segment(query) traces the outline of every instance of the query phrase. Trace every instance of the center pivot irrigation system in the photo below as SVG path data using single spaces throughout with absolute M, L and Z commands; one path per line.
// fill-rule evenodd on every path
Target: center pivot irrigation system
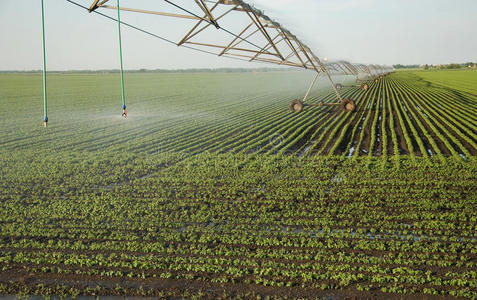
M 327 64 L 328 71 L 333 74 L 349 75 L 355 77 L 356 85 L 346 85 L 349 87 L 359 87 L 364 90 L 368 90 L 369 86 L 367 82 L 372 80 L 376 83 L 387 74 L 393 72 L 393 68 L 385 66 L 374 65 L 352 64 L 346 61 L 340 61 L 333 63 Z M 338 90 L 346 86 L 341 83 L 337 83 L 335 86 Z
M 240 0 L 159 0 L 152 2 L 132 0 L 123 0 L 136 7 L 142 4 L 142 8 L 120 6 L 119 0 L 75 0 L 79 1 L 89 1 L 86 5 L 70 0 L 64 0 L 87 11 L 117 22 L 119 46 L 123 117 L 127 117 L 124 89 L 121 36 L 121 27 L 125 26 L 174 45 L 209 54 L 245 61 L 267 63 L 300 68 L 315 71 L 316 75 L 302 100 L 294 99 L 289 105 L 290 111 L 301 112 L 305 106 L 339 106 L 346 111 L 355 111 L 356 105 L 352 99 L 343 99 L 338 91 L 344 84 L 335 84 L 330 75 L 351 75 L 355 77 L 358 84 L 364 89 L 368 88 L 367 80 L 377 80 L 393 71 L 391 67 L 372 65 L 353 64 L 343 61 L 331 63 L 322 62 L 313 51 L 293 34 L 278 23 L 272 20 L 261 11 Z M 160 35 L 144 29 L 138 25 L 134 25 L 120 20 L 121 12 L 129 14 L 142 14 L 152 16 L 168 17 L 167 33 L 171 36 Z M 330 103 L 307 104 L 306 100 L 318 77 L 323 73 L 329 81 L 336 95 L 336 102 Z M 43 39 L 44 125 L 47 126 L 46 62 L 43 0 L 41 0 Z M 106 11 L 113 11 L 112 16 Z

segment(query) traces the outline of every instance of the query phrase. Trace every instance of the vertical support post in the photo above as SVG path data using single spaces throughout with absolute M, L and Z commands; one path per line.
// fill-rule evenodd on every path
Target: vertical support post
M 46 53 L 45 36 L 44 15 L 44 5 L 43 0 L 41 0 L 41 7 L 42 27 L 42 38 L 43 58 L 43 88 L 44 108 L 44 117 L 43 124 L 46 129 L 48 121 L 47 108 L 47 100 L 46 79 Z
M 303 99 L 302 102 L 305 103 L 311 90 L 320 74 L 321 73 L 317 73 L 314 78 L 311 84 L 308 89 L 306 94 Z
M 123 111 L 122 116 L 126 118 L 127 118 L 127 113 L 125 101 L 124 79 L 123 72 L 122 48 L 121 33 L 120 9 L 119 1 L 120 0 L 117 0 L 117 5 L 118 25 L 118 30 L 120 59 L 120 68 L 121 84 L 122 96 L 122 100 L 123 106 L 122 104 Z
M 315 57 L 315 58 L 319 65 L 321 69 L 326 75 L 330 82 L 335 93 L 337 97 L 340 102 L 343 101 L 343 100 L 336 87 L 336 86 L 333 81 L 329 73 L 322 63 L 320 59 L 317 57 Z

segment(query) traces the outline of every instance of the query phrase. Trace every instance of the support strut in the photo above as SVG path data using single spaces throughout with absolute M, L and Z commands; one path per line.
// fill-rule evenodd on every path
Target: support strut
M 313 59 L 314 58 L 318 64 L 320 68 L 318 69 L 306 52 L 303 46 L 304 45 L 300 45 L 303 52 L 310 62 L 317 73 L 308 90 L 303 100 L 301 101 L 297 99 L 290 102 L 289 106 L 289 110 L 293 112 L 302 112 L 305 106 L 315 106 L 319 107 L 326 106 L 336 106 L 341 107 L 342 110 L 348 112 L 352 112 L 356 109 L 356 105 L 353 100 L 348 98 L 344 99 L 341 96 L 338 91 L 337 85 L 335 85 L 328 71 L 324 66 L 319 58 L 313 55 Z M 305 102 L 312 88 L 321 72 L 325 73 L 339 101 L 335 103 L 326 103 L 322 102 L 317 104 L 306 104 Z
M 336 87 L 329 73 L 322 63 L 321 64 L 321 60 L 317 57 L 315 57 L 321 69 L 326 75 L 329 80 L 336 95 L 340 102 L 344 101 L 343 100 Z
M 305 103 L 308 97 L 310 92 L 316 81 L 320 75 L 320 73 L 317 73 L 314 78 L 305 95 L 302 101 L 304 103 Z

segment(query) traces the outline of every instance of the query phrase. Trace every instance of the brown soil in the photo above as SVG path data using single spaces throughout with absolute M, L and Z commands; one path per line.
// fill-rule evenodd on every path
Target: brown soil
M 377 100 L 376 107 L 377 105 L 376 109 L 378 110 L 378 120 L 376 124 L 376 128 L 375 132 L 376 136 L 375 143 L 373 147 L 374 148 L 369 150 L 372 151 L 373 155 L 376 155 L 381 156 L 382 154 L 382 138 L 383 138 L 381 122 L 382 122 L 382 111 L 383 107 L 382 107 L 384 99 L 381 95 L 381 98 Z
M 387 102 L 386 108 L 385 115 L 385 129 L 384 127 L 385 133 L 383 134 L 386 134 L 388 138 L 388 140 L 387 149 L 386 149 L 382 151 L 387 151 L 388 156 L 395 155 L 394 150 L 394 143 L 390 126 L 390 114 L 391 116 L 390 108 Z M 382 100 L 385 101 L 387 101 L 387 99 Z M 395 119 L 394 122 L 395 123 L 396 123 Z
M 99 276 L 94 276 L 67 274 L 36 274 L 23 284 L 8 281 L 13 278 L 18 278 L 25 276 L 24 272 L 13 272 L 8 274 L 0 273 L 0 282 L 7 284 L 13 293 L 23 291 L 28 287 L 35 290 L 38 282 L 43 283 L 44 287 L 61 293 L 70 289 L 78 291 L 81 295 L 96 296 L 121 296 L 152 297 L 160 299 L 173 299 L 182 298 L 188 294 L 185 298 L 216 299 L 260 299 L 268 296 L 293 299 L 328 299 L 332 300 L 345 299 L 425 299 L 451 299 L 440 296 L 414 295 L 402 295 L 383 293 L 375 288 L 369 291 L 358 291 L 355 284 L 343 290 L 332 290 L 324 291 L 312 288 L 304 289 L 300 286 L 282 287 L 269 287 L 255 284 L 231 283 L 220 283 L 204 282 L 199 280 L 173 279 L 156 278 L 140 280 L 132 278 L 107 278 Z M 63 286 L 67 289 L 57 290 L 59 286 Z M 92 290 L 98 286 L 100 290 Z
M 400 100 L 405 105 L 408 110 L 412 111 L 424 128 L 428 133 L 439 149 L 444 155 L 450 155 L 451 153 L 449 149 L 445 145 L 437 136 L 433 129 L 429 125 L 430 120 L 428 119 L 423 120 L 423 116 L 419 115 L 414 105 L 408 101 L 404 96 Z M 433 148 L 424 133 L 418 125 L 416 121 L 412 116 L 410 112 L 407 112 L 408 116 L 413 119 L 411 120 L 413 125 L 419 133 L 419 138 L 423 141 L 426 148 L 432 150 L 434 155 L 436 154 Z
M 398 109 L 403 119 L 405 128 L 411 137 L 412 133 L 404 117 L 404 111 L 401 111 L 399 104 L 396 108 L 394 101 L 395 102 L 399 103 L 399 99 L 396 94 L 396 93 L 392 88 L 391 93 L 391 97 L 395 100 L 391 102 L 391 110 L 393 114 L 396 133 L 397 139 L 398 144 L 399 144 L 398 148 L 401 153 L 399 154 L 410 154 L 410 151 L 408 147 L 407 142 L 404 136 L 404 130 L 401 126 L 398 115 Z M 413 139 L 410 140 L 414 149 L 414 154 L 418 156 L 424 155 L 421 153 L 416 141 Z
M 476 149 L 465 140 L 461 135 L 456 133 L 449 125 L 444 122 L 444 120 L 448 122 L 454 126 L 457 127 L 455 123 L 448 119 L 438 115 L 435 111 L 431 109 L 432 110 L 426 110 L 426 114 L 431 116 L 436 119 L 440 121 L 440 124 L 446 128 L 460 143 L 473 155 L 477 155 L 477 149 Z M 457 152 L 461 152 L 459 147 L 457 145 L 453 144 L 452 145 L 455 149 Z M 420 107 L 423 107 L 421 100 L 419 103 L 418 103 Z M 461 130 L 462 133 L 465 134 L 467 133 L 463 130 Z M 423 106 L 425 107 L 426 105 Z
M 368 155 L 369 151 L 370 151 L 371 131 L 375 113 L 374 114 L 375 107 L 375 103 L 371 103 L 369 110 L 371 110 L 371 114 L 369 118 L 365 128 L 363 128 L 364 132 L 363 140 L 360 146 L 360 149 L 356 149 L 356 151 L 359 151 L 359 155 Z M 361 150 L 365 150 L 367 152 L 365 152 Z
M 335 151 L 334 155 L 335 154 L 339 155 L 344 153 L 347 149 L 349 142 L 353 137 L 352 134 L 353 130 L 358 122 L 361 120 L 363 111 L 362 107 L 365 103 L 364 99 L 363 99 L 358 106 L 360 106 L 359 107 L 358 111 L 354 113 L 347 129 L 342 140 Z M 354 133 L 358 132 L 358 130 Z
M 302 139 L 301 139 L 293 145 L 290 149 L 291 152 L 294 152 L 305 147 L 305 145 L 306 145 L 311 142 L 310 140 L 313 135 L 318 129 L 322 124 L 330 120 L 330 116 L 327 116 L 321 119 L 309 129 Z M 319 112 L 322 114 L 327 114 L 332 115 L 332 108 L 330 107 L 325 107 Z
M 353 138 L 352 147 L 354 147 L 359 143 L 360 137 L 360 133 L 363 129 L 362 127 L 367 114 L 369 111 L 367 108 L 368 102 L 367 102 L 370 96 L 369 94 L 363 96 L 362 100 L 360 103 L 358 110 L 356 114 L 359 115 L 357 124 L 354 126 L 358 127 Z M 359 149 L 355 149 L 355 153 L 357 150 L 359 153 Z
M 320 126 L 325 125 L 320 129 L 313 130 L 307 138 L 305 142 L 306 143 L 299 143 L 302 144 L 302 145 L 300 149 L 305 147 L 305 145 L 310 144 L 310 146 L 314 146 L 311 143 L 314 141 L 309 140 L 313 134 L 315 135 L 315 139 L 320 139 L 322 135 L 325 131 L 327 133 L 324 133 L 328 136 L 330 132 L 329 130 L 329 126 L 335 119 L 337 117 L 335 112 L 336 108 L 334 107 L 327 107 L 328 116 L 320 121 L 320 122 L 316 124 L 315 128 L 319 128 Z M 319 144 L 315 147 L 314 151 L 318 151 L 322 147 L 324 142 L 326 142 L 326 139 L 322 139 Z

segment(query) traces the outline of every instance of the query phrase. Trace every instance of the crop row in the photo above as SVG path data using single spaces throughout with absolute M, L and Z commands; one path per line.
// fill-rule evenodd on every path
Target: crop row
M 477 264 L 476 165 L 473 156 L 465 160 L 459 157 L 391 157 L 387 159 L 371 157 L 317 156 L 301 157 L 286 155 L 220 154 L 205 153 L 194 156 L 170 153 L 152 155 L 114 152 L 92 153 L 90 157 L 73 152 L 61 152 L 39 157 L 33 152 L 20 151 L 1 157 L 0 184 L 0 267 L 5 273 L 23 270 L 36 278 L 45 278 L 44 284 L 72 276 L 94 279 L 104 294 L 110 283 L 125 279 L 138 280 L 145 286 L 156 281 L 189 282 L 197 293 L 207 284 L 251 285 L 258 288 L 279 287 L 277 291 L 264 294 L 293 295 L 299 291 L 326 293 L 347 288 L 385 293 L 424 293 L 475 297 L 477 279 L 474 270 Z M 18 280 L 0 282 L 6 292 L 18 289 Z M 49 184 L 41 184 L 47 177 Z

